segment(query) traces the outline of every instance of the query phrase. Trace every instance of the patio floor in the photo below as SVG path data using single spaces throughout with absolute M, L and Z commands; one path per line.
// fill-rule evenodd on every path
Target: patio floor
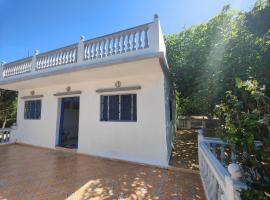
M 0 146 L 0 200 L 9 200 L 36 199 L 44 200 L 55 199 L 60 200 L 69 197 L 68 200 L 79 199 L 85 200 L 90 199 L 159 199 L 164 200 L 205 199 L 199 175 L 178 170 L 170 170 L 118 161 L 88 156 L 80 155 L 75 153 L 52 150 L 16 144 Z
M 174 149 L 173 149 L 170 161 L 170 165 L 174 167 L 182 168 L 187 169 L 199 171 L 198 160 L 198 149 L 197 140 L 198 134 L 196 130 L 192 129 L 190 130 L 178 130 L 176 133 L 174 140 Z

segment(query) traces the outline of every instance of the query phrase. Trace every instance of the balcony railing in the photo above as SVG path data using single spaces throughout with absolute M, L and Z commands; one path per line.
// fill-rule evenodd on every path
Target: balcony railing
M 7 128 L 0 128 L 0 145 L 3 144 L 9 143 L 10 141 L 10 135 L 11 129 Z
M 19 77 L 24 77 L 24 75 L 41 73 L 45 71 L 54 70 L 65 65 L 66 67 L 71 66 L 75 67 L 76 64 L 84 64 L 95 63 L 107 59 L 121 59 L 123 55 L 129 56 L 157 52 L 161 51 L 162 48 L 160 43 L 162 35 L 160 28 L 159 20 L 157 16 L 155 16 L 154 21 L 149 23 L 111 34 L 85 41 L 83 35 L 78 43 L 40 54 L 36 50 L 33 56 L 20 60 L 5 64 L 3 63 L 0 67 L 0 80 L 13 79 Z
M 224 142 L 218 138 L 207 138 L 202 135 L 202 130 L 199 130 L 198 143 L 199 163 L 200 173 L 206 196 L 208 200 L 240 200 L 240 193 L 241 189 L 245 189 L 246 185 L 241 181 L 242 176 L 240 167 L 236 162 L 236 156 L 234 146 Z

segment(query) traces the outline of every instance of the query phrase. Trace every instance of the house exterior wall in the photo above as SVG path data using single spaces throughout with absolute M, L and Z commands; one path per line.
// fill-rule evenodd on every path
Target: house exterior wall
M 169 82 L 168 77 L 167 78 L 164 74 L 164 96 L 165 102 L 164 107 L 165 105 L 165 110 L 166 128 L 166 132 L 167 150 L 167 155 L 169 160 L 171 154 L 171 150 L 172 152 L 174 130 L 173 125 L 174 125 L 173 120 L 173 116 L 172 119 L 171 119 L 170 115 L 174 116 L 172 115 L 174 114 L 169 112 L 171 112 L 170 107 L 170 101 L 172 101 L 173 100 L 171 94 Z
M 79 95 L 74 95 L 80 97 L 78 152 L 86 154 L 125 160 L 143 163 L 163 166 L 167 166 L 170 154 L 171 148 L 170 122 L 168 120 L 168 103 L 168 97 L 169 86 L 157 58 L 149 61 L 141 61 L 138 65 L 134 66 L 133 62 L 124 64 L 120 67 L 114 66 L 121 76 L 110 71 L 113 67 L 109 66 L 102 69 L 104 74 L 108 74 L 99 79 L 91 79 L 80 82 L 70 82 L 67 84 L 60 84 L 44 87 L 35 87 L 19 91 L 17 121 L 17 129 L 13 132 L 18 142 L 52 148 L 55 148 L 58 140 L 58 135 L 60 112 L 60 103 L 61 97 L 57 97 L 52 94 L 59 92 L 63 92 L 68 85 L 73 90 L 80 90 L 83 92 Z M 140 85 L 142 90 L 120 92 L 102 93 L 102 95 L 111 94 L 137 94 L 137 122 L 104 122 L 100 121 L 100 94 L 95 91 L 101 88 L 113 88 L 115 81 L 121 81 L 123 87 L 128 86 Z M 41 120 L 24 120 L 24 101 L 20 97 L 29 95 L 31 90 L 34 90 L 36 94 L 43 94 L 42 101 L 41 116 Z M 92 77 L 95 77 L 95 71 L 92 69 Z M 86 73 L 84 70 L 76 73 Z

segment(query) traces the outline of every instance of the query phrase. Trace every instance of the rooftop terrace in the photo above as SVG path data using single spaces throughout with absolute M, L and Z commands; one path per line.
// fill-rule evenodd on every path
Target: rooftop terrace
M 134 60 L 136 59 L 157 56 L 165 52 L 165 47 L 158 17 L 159 16 L 155 15 L 153 22 L 141 25 L 135 27 L 110 34 L 87 40 L 85 40 L 85 37 L 81 36 L 79 43 L 77 43 L 50 51 L 42 53 L 35 51 L 34 55 L 23 59 L 8 63 L 2 62 L 0 68 L 0 85 L 15 82 L 21 80 L 26 80 L 32 78 L 40 77 L 63 72 L 88 68 Z

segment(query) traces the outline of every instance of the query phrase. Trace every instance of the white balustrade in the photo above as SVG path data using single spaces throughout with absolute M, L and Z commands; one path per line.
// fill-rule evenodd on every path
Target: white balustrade
M 43 54 L 37 55 L 37 65 L 36 70 L 40 70 L 44 69 L 58 66 L 63 65 L 69 64 L 77 62 L 77 44 L 76 44 L 63 48 L 51 51 Z
M 2 66 L 3 68 L 3 76 L 4 78 L 12 76 L 26 73 L 31 71 L 32 67 L 32 60 L 31 58 L 27 58 L 19 61 L 6 64 Z
M 0 128 L 0 144 L 3 144 L 11 142 L 10 141 L 10 135 L 11 129 L 7 128 Z
M 198 143 L 199 164 L 200 172 L 201 177 L 206 196 L 208 200 L 240 200 L 240 196 L 239 191 L 246 188 L 246 186 L 241 180 L 241 171 L 239 165 L 235 163 L 236 157 L 234 150 L 229 144 L 224 142 L 218 138 L 207 138 L 202 135 L 202 130 L 199 130 Z M 230 157 L 226 158 L 225 153 L 226 151 L 230 151 Z
M 149 36 L 148 32 L 149 28 L 149 24 L 145 24 L 134 28 L 112 34 L 89 40 L 85 41 L 84 52 L 84 60 L 91 60 L 105 57 L 117 54 L 122 54 L 127 52 L 134 51 L 142 49 L 149 48 Z
M 72 45 L 47 52 L 39 54 L 37 50 L 32 57 L 9 63 L 0 65 L 0 80 L 6 78 L 24 74 L 25 73 L 42 73 L 42 71 L 47 71 L 53 68 L 66 65 L 73 66 L 78 63 L 79 64 L 95 62 L 95 60 L 101 60 L 107 57 L 118 59 L 120 55 L 131 55 L 135 52 L 139 51 L 144 54 L 142 50 L 148 50 L 147 53 L 154 53 L 164 51 L 165 47 L 163 41 L 163 37 L 161 32 L 159 20 L 156 14 L 153 22 L 142 25 L 136 27 L 100 37 L 84 41 L 84 37 L 81 37 L 80 42 Z

